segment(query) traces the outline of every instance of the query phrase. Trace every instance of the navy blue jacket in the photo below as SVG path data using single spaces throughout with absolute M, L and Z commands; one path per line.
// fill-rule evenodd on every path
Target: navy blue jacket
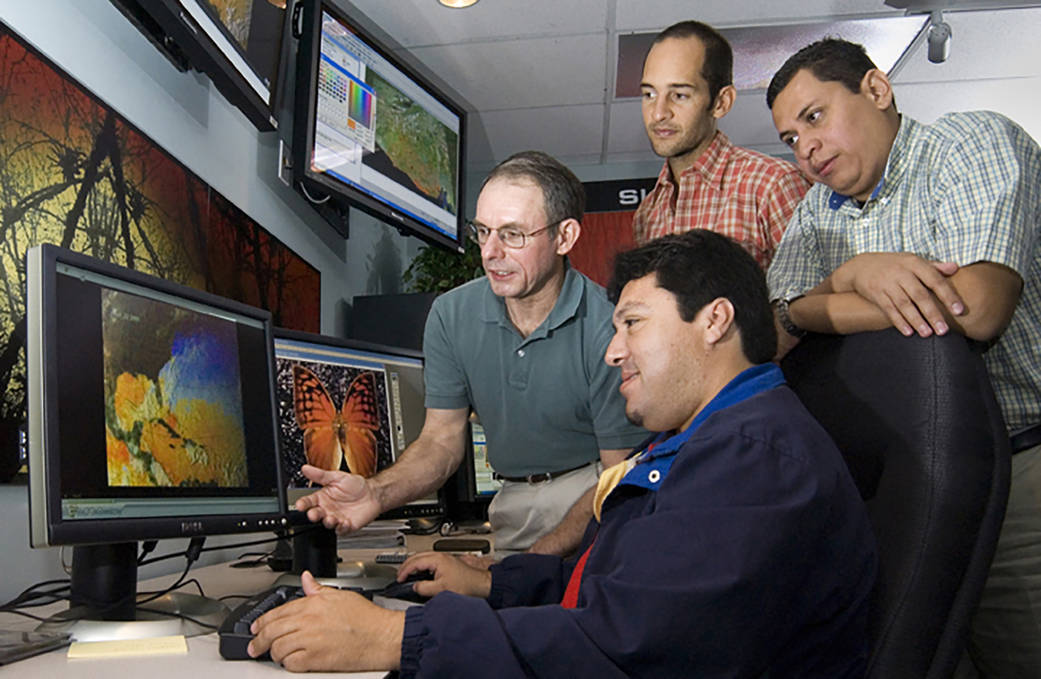
M 568 610 L 559 605 L 574 563 L 554 557 L 527 554 L 510 557 L 493 567 L 492 593 L 487 601 L 446 592 L 407 612 L 402 652 L 402 677 L 552 677 L 608 679 L 614 677 L 858 677 L 864 674 L 867 653 L 866 624 L 869 598 L 877 570 L 874 542 L 863 503 L 834 444 L 784 383 L 773 364 L 750 368 L 731 381 L 682 434 L 662 436 L 603 502 L 601 523 L 592 522 L 585 541 L 594 541 L 582 576 L 577 608 Z

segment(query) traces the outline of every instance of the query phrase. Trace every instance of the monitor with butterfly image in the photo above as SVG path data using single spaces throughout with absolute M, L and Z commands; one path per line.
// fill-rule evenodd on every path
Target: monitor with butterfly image
M 287 498 L 291 506 L 299 497 L 314 490 L 299 470 L 307 462 L 322 469 L 347 471 L 368 477 L 391 465 L 421 431 L 425 417 L 422 353 L 414 350 L 275 328 L 276 392 L 284 477 L 287 481 Z M 394 519 L 441 516 L 444 512 L 443 500 L 439 492 L 382 514 L 381 519 Z
M 69 612 L 63 622 L 73 624 L 80 618 L 125 621 L 151 617 L 142 612 L 137 591 L 138 541 L 180 537 L 194 539 L 213 534 L 267 532 L 286 526 L 284 483 L 280 479 L 278 440 L 275 424 L 273 343 L 270 313 L 51 245 L 32 247 L 27 256 L 27 344 L 30 536 L 32 547 L 73 546 Z M 221 617 L 226 610 L 222 603 L 176 593 L 147 605 L 197 617 Z M 137 634 L 120 622 L 111 627 L 111 633 Z M 110 634 L 92 624 L 94 639 Z

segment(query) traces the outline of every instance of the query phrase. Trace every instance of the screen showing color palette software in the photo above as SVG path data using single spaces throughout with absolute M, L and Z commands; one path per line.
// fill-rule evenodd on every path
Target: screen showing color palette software
M 462 237 L 462 170 L 465 114 L 462 109 L 412 69 L 392 56 L 391 52 L 330 3 L 311 0 L 303 4 L 303 28 L 297 58 L 297 107 L 294 114 L 293 175 L 313 200 L 320 201 L 319 195 L 329 195 L 371 212 L 388 223 L 409 230 L 427 240 L 459 250 Z

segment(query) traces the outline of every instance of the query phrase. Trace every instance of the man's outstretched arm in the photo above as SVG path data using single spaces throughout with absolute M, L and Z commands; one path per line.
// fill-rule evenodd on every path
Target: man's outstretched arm
M 427 409 L 425 422 L 419 437 L 406 449 L 395 464 L 370 478 L 341 472 L 324 471 L 307 465 L 303 469 L 305 476 L 313 482 L 322 486 L 321 490 L 297 500 L 296 509 L 307 512 L 308 518 L 340 533 L 345 533 L 360 529 L 383 512 L 433 492 L 439 488 L 458 466 L 463 458 L 468 409 L 447 410 Z

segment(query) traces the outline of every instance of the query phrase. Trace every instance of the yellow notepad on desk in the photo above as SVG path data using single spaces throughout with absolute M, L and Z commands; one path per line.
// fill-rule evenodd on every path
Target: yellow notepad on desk
M 70 645 L 68 652 L 68 658 L 104 658 L 158 655 L 187 654 L 188 650 L 184 635 L 169 636 L 111 641 L 85 642 L 75 642 Z

